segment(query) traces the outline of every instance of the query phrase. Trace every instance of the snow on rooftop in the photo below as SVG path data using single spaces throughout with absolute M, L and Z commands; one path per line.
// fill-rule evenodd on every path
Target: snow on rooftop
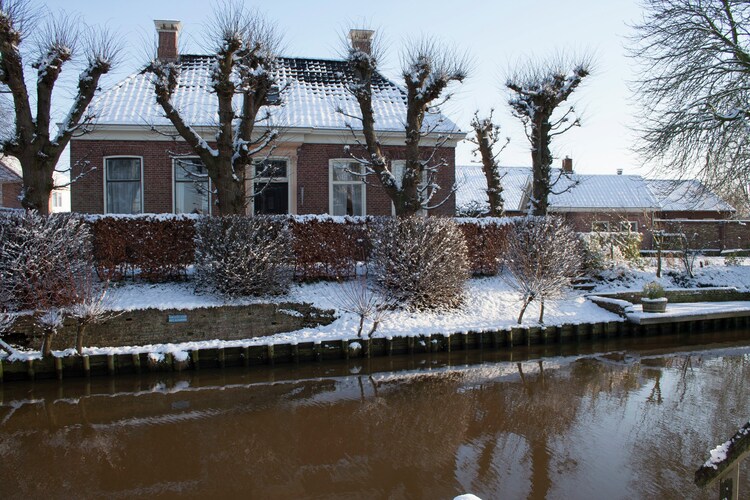
M 680 211 L 734 211 L 732 207 L 706 188 L 698 180 L 650 180 L 637 175 L 587 175 L 574 173 L 568 176 L 561 176 L 557 185 L 552 189 L 559 194 L 551 194 L 549 199 L 551 210 L 593 210 L 614 209 Z M 486 193 L 487 185 L 481 165 L 465 165 L 456 167 L 456 178 L 458 185 L 456 204 L 458 208 L 478 205 L 485 207 L 489 204 Z M 524 210 L 524 195 L 531 187 L 532 174 L 530 167 L 500 167 L 505 205 L 506 210 Z M 552 169 L 553 183 L 560 174 L 560 169 Z
M 7 182 L 17 182 L 21 181 L 22 172 L 20 162 L 18 159 L 12 156 L 4 155 L 0 159 L 0 183 Z
M 686 180 L 647 179 L 646 183 L 664 211 L 735 211 L 733 207 L 705 187 L 700 181 L 692 179 Z
M 345 61 L 298 58 L 281 58 L 276 73 L 280 86 L 281 105 L 268 106 L 272 116 L 269 125 L 292 128 L 345 129 L 348 122 L 358 129 L 358 121 L 336 111 L 340 106 L 346 115 L 361 116 L 357 102 L 348 90 L 348 86 L 355 80 Z M 143 71 L 131 75 L 98 96 L 90 107 L 97 116 L 97 123 L 103 125 L 152 125 L 171 126 L 155 99 L 151 74 Z M 210 69 L 214 61 L 213 56 L 183 55 L 180 59 L 181 74 L 172 100 L 189 124 L 196 126 L 215 126 L 218 122 L 218 107 L 216 97 L 210 89 Z M 403 132 L 406 113 L 405 91 L 377 73 L 373 79 L 373 105 L 377 130 Z M 459 132 L 458 127 L 443 115 L 427 114 L 423 128 L 439 132 Z M 239 107 L 241 97 L 237 94 L 235 106 Z

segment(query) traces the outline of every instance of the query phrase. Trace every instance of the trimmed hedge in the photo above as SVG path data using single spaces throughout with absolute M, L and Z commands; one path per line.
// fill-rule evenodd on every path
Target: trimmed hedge
M 92 230 L 94 259 L 99 276 L 113 280 L 120 280 L 126 277 L 138 277 L 147 281 L 158 282 L 180 280 L 186 277 L 187 267 L 193 264 L 195 251 L 195 230 L 194 223 L 197 217 L 176 215 L 172 216 L 147 214 L 139 216 L 104 216 L 87 218 Z
M 118 280 L 128 277 L 154 282 L 185 279 L 188 267 L 194 264 L 195 248 L 195 223 L 201 215 L 143 214 L 134 216 L 108 215 L 86 217 L 92 229 L 95 262 L 100 276 Z M 337 217 L 325 215 L 287 216 L 291 236 L 294 259 L 294 278 L 299 281 L 346 278 L 356 275 L 357 263 L 369 261 L 371 246 L 368 228 L 376 219 L 372 217 Z M 455 218 L 467 244 L 470 271 L 475 275 L 496 275 L 507 246 L 507 235 L 515 218 Z

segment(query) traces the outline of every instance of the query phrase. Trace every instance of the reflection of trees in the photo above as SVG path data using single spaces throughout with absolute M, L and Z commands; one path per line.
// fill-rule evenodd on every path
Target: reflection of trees
M 739 357 L 707 360 L 686 356 L 645 359 L 640 362 L 612 357 L 582 358 L 556 369 L 548 362 L 486 364 L 445 372 L 376 374 L 261 385 L 219 386 L 213 389 L 131 395 L 82 397 L 79 401 L 43 399 L 15 408 L 0 404 L 0 428 L 0 485 L 23 496 L 41 497 L 52 484 L 59 485 L 59 494 L 84 490 L 92 496 L 168 495 L 178 493 L 255 497 L 443 498 L 463 487 L 486 499 L 496 497 L 498 492 L 541 499 L 554 493 L 556 467 L 572 476 L 577 466 L 567 441 L 589 417 L 603 406 L 596 403 L 602 399 L 623 411 L 617 418 L 638 420 L 633 457 L 627 458 L 649 486 L 659 481 L 673 485 L 691 481 L 692 469 L 676 480 L 660 471 L 661 450 L 684 446 L 686 456 L 702 461 L 707 450 L 730 436 L 738 425 L 725 417 L 748 411 L 750 398 L 742 383 L 750 376 L 749 359 Z M 676 413 L 700 419 L 698 427 L 674 420 Z M 44 470 L 44 481 L 30 482 L 28 471 Z M 653 498 L 653 491 L 634 484 L 632 490 Z M 706 370 L 721 375 L 705 378 Z M 716 405 L 700 406 L 706 400 Z

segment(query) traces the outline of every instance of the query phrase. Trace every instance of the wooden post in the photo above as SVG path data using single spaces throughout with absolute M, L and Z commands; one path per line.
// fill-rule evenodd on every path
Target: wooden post
M 226 368 L 225 367 L 225 349 L 222 347 L 217 349 L 217 355 L 219 366 L 222 369 Z
M 56 374 L 58 380 L 62 380 L 63 379 L 63 375 L 62 358 L 60 357 L 55 357 L 54 359 L 54 363 Z
M 243 366 L 245 367 L 249 367 L 250 361 L 249 348 L 250 347 L 247 346 L 243 347 L 242 355 L 243 357 Z
M 391 336 L 387 336 L 389 337 L 386 337 L 386 348 L 387 354 L 389 357 L 393 355 L 393 339 Z
M 33 365 L 34 361 L 33 359 L 29 359 L 27 362 L 27 375 L 30 380 L 34 380 L 35 378 L 35 373 Z
M 107 363 L 107 370 L 109 375 L 111 376 L 115 375 L 115 364 L 114 355 L 110 353 L 106 355 Z
M 274 365 L 274 356 L 275 354 L 274 345 L 270 343 L 268 344 L 267 345 L 267 352 L 268 364 L 270 365 Z
M 2 383 L 4 378 L 3 362 L 0 358 L 0 383 Z
M 140 356 L 138 353 L 134 353 L 133 355 L 132 353 L 132 360 L 135 372 L 140 374 L 141 370 Z
M 299 348 L 297 343 L 296 342 L 291 344 L 292 350 L 292 356 L 293 360 L 295 363 L 299 363 Z
M 83 367 L 83 371 L 85 376 L 88 377 L 90 376 L 90 371 L 91 373 L 90 366 L 90 360 L 89 355 L 83 355 L 82 357 Z
M 342 339 L 341 342 L 341 347 L 343 358 L 347 360 L 349 359 L 349 350 L 348 345 L 349 347 L 349 341 L 346 339 Z

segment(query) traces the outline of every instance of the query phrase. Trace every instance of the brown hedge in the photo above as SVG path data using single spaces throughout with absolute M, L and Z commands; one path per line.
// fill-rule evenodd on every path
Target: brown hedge
M 117 280 L 129 277 L 155 282 L 185 279 L 187 269 L 194 261 L 195 216 L 169 215 L 141 215 L 137 216 L 97 216 L 88 218 L 92 228 L 94 255 L 100 276 Z M 371 246 L 368 227 L 374 218 L 365 217 L 289 216 L 289 224 L 293 239 L 293 251 L 295 258 L 294 277 L 299 281 L 346 278 L 355 275 L 358 262 L 368 262 Z M 474 275 L 496 275 L 507 245 L 507 235 L 513 218 L 457 218 L 457 222 L 467 242 L 471 270 Z
M 492 276 L 498 273 L 504 255 L 507 249 L 507 238 L 514 218 L 456 218 L 466 240 L 471 271 L 474 275 Z
M 322 279 L 336 279 L 355 276 L 357 262 L 366 262 L 369 256 L 370 244 L 366 218 L 331 218 L 316 216 L 306 217 L 290 217 L 290 226 L 293 237 L 293 252 L 295 256 L 295 279 L 302 281 Z
M 138 277 L 147 281 L 159 282 L 185 279 L 187 267 L 194 262 L 194 240 L 195 234 L 194 219 L 180 216 L 167 217 L 156 215 L 146 215 L 133 217 L 103 216 L 89 221 L 92 227 L 94 256 L 100 277 L 118 280 L 128 277 Z

